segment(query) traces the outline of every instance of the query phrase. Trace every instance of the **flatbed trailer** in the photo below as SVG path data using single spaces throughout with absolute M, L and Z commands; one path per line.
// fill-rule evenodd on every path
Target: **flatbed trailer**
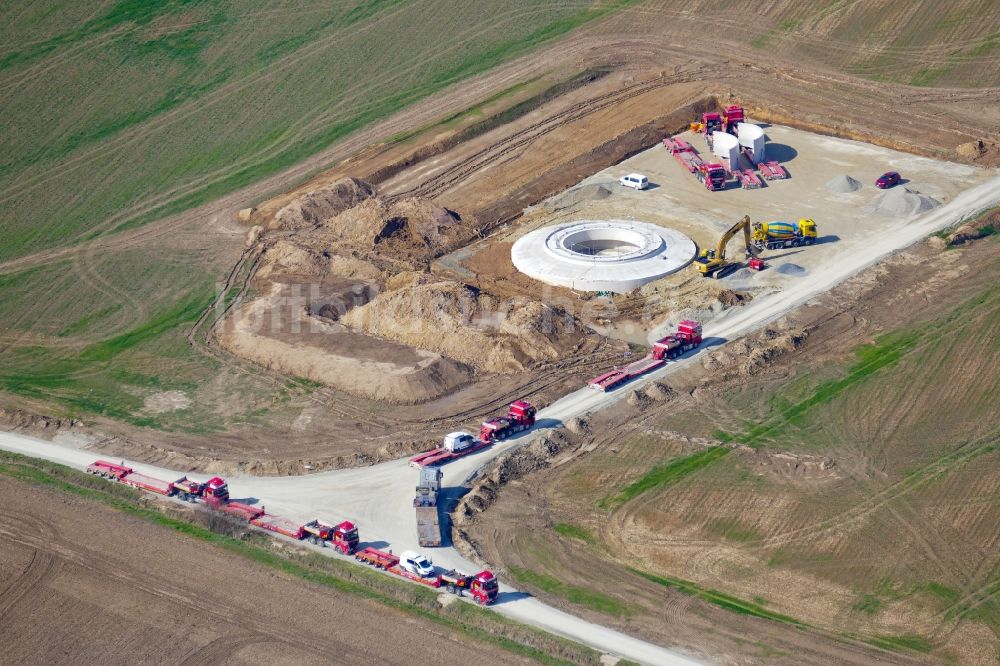
M 786 179 L 788 176 L 787 172 L 783 166 L 776 161 L 759 162 L 758 167 L 764 179 L 768 181 Z
M 748 169 L 735 169 L 732 172 L 740 184 L 743 189 L 756 189 L 762 187 L 762 181 L 755 171 Z
M 122 482 L 128 485 L 162 495 L 169 496 L 173 494 L 174 490 L 174 484 L 166 481 L 136 472 L 132 472 L 121 478 Z
M 264 514 L 264 509 L 234 501 L 216 503 L 215 508 L 219 511 L 245 519 L 249 523 L 254 519 Z
M 384 569 L 388 570 L 398 566 L 400 557 L 389 552 L 379 550 L 373 547 L 367 547 L 364 549 L 356 552 L 354 556 L 357 561 L 365 563 L 380 569 Z
M 491 446 L 492 442 L 485 442 L 477 439 L 475 444 L 459 451 L 451 451 L 443 447 L 437 447 L 434 449 L 418 454 L 409 460 L 409 465 L 415 467 L 423 467 L 443 464 L 472 454 L 483 450 Z
M 302 539 L 306 534 L 302 524 L 287 518 L 265 513 L 263 513 L 250 519 L 249 523 L 260 528 L 297 539 Z
M 397 565 L 386 569 L 391 573 L 418 583 L 434 588 L 439 588 L 442 584 L 440 576 L 424 577 L 406 570 Z
M 133 469 L 127 466 L 118 464 L 103 460 L 98 460 L 88 466 L 86 470 L 88 473 L 114 480 L 120 480 L 127 475 L 133 473 Z
M 680 163 L 687 170 L 691 173 L 697 173 L 705 163 L 699 156 L 696 150 L 688 142 L 676 137 L 664 137 L 663 144 Z
M 664 360 L 647 356 L 628 365 L 613 370 L 598 376 L 588 382 L 589 387 L 602 392 L 610 391 L 620 385 L 665 365 Z

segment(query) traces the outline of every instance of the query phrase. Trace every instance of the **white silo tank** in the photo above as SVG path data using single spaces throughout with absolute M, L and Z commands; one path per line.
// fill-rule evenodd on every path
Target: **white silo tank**
M 748 123 L 739 123 L 737 127 L 738 138 L 738 142 L 755 164 L 759 163 L 765 160 L 765 137 L 764 130 L 759 126 Z
M 715 155 L 722 159 L 727 161 L 730 168 L 737 168 L 739 163 L 739 143 L 737 138 L 727 133 L 717 131 L 712 133 L 713 144 L 712 148 Z

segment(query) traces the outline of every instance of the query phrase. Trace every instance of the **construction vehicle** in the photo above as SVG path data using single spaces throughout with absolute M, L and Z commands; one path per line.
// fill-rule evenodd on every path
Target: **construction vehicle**
M 812 219 L 802 218 L 795 223 L 787 222 L 769 222 L 753 223 L 752 228 L 752 237 L 755 247 L 760 250 L 766 249 L 770 250 L 814 244 L 817 238 L 816 224 Z
M 442 445 L 431 450 L 418 454 L 410 459 L 409 466 L 420 467 L 439 465 L 471 454 L 488 447 L 491 443 L 478 440 L 466 432 L 454 432 L 446 435 Z
M 722 131 L 723 125 L 723 119 L 721 114 L 717 112 L 706 112 L 702 114 L 701 131 L 709 143 L 709 147 L 711 147 L 712 133 L 718 131 Z
M 744 110 L 742 106 L 736 105 L 730 105 L 725 107 L 722 115 L 723 121 L 723 131 L 733 135 L 737 135 L 737 125 L 742 122 L 745 122 Z
M 682 320 L 679 325 L 676 332 L 666 336 L 653 344 L 650 356 L 656 360 L 672 359 L 702 344 L 702 327 L 699 322 L 692 320 Z
M 193 502 L 202 497 L 207 501 L 225 501 L 229 498 L 228 487 L 225 481 L 219 477 L 214 477 L 204 484 L 184 477 L 172 482 L 169 482 L 142 474 L 123 464 L 118 464 L 103 460 L 98 460 L 86 467 L 88 472 L 114 481 L 118 481 L 137 488 L 165 496 L 175 496 L 181 500 Z
M 507 415 L 484 422 L 480 428 L 479 440 L 484 443 L 490 443 L 494 441 L 505 439 L 511 435 L 528 429 L 534 425 L 536 417 L 536 409 L 529 403 L 523 400 L 518 400 L 511 403 Z
M 419 469 L 419 479 L 413 504 L 416 514 L 418 540 L 420 547 L 439 547 L 441 543 L 441 533 L 438 514 L 437 498 L 440 491 L 443 474 L 439 468 L 427 466 Z
M 468 575 L 460 573 L 454 570 L 450 570 L 439 575 L 440 584 L 451 593 L 461 597 L 466 590 L 474 600 L 481 605 L 488 605 L 494 603 L 498 597 L 499 587 L 495 576 L 490 570 L 484 570 L 474 575 Z
M 587 385 L 593 389 L 603 392 L 609 391 L 633 379 L 665 365 L 667 360 L 675 358 L 681 354 L 700 345 L 702 341 L 702 329 L 700 323 L 692 320 L 685 320 L 680 323 L 677 331 L 659 340 L 653 344 L 650 354 L 643 358 L 621 368 L 617 367 L 590 380 Z
M 716 248 L 702 250 L 693 262 L 693 266 L 705 277 L 721 278 L 738 267 L 740 263 L 727 260 L 726 255 L 726 249 L 730 240 L 741 231 L 743 232 L 745 249 L 748 257 L 756 256 L 757 248 L 752 242 L 751 233 L 751 223 L 748 214 L 723 234 Z
M 357 526 L 353 522 L 347 521 L 343 521 L 334 527 L 329 538 L 331 548 L 339 551 L 345 555 L 351 555 L 356 552 L 359 545 L 359 534 Z
M 700 182 L 702 182 L 708 190 L 713 191 L 725 190 L 728 176 L 725 166 L 719 163 L 710 163 L 708 164 L 702 164 L 697 170 L 696 175 Z

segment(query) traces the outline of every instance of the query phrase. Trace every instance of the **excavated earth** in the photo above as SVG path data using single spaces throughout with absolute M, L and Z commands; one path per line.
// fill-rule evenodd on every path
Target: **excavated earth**
M 99 448 L 202 469 L 293 472 L 334 466 L 368 464 L 427 446 L 447 430 L 471 427 L 519 396 L 543 405 L 619 359 L 630 343 L 643 343 L 649 320 L 663 313 L 700 309 L 714 314 L 749 301 L 748 290 L 689 280 L 674 284 L 668 293 L 653 288 L 610 302 L 543 287 L 515 272 L 508 258 L 512 234 L 539 222 L 523 211 L 681 130 L 704 110 L 738 100 L 755 119 L 867 142 L 925 156 L 984 166 L 1000 161 L 991 130 L 1000 120 L 996 89 L 958 90 L 907 87 L 842 76 L 804 58 L 791 67 L 772 51 L 743 57 L 737 43 L 710 50 L 675 45 L 691 17 L 675 16 L 669 21 L 644 21 L 642 31 L 588 31 L 404 111 L 390 123 L 373 127 L 277 178 L 115 242 L 142 243 L 197 228 L 198 243 L 213 233 L 228 244 L 237 234 L 220 219 L 239 219 L 257 263 L 241 286 L 242 302 L 198 347 L 260 386 L 282 386 L 290 375 L 318 384 L 283 404 L 268 423 L 210 435 L 141 432 L 100 418 L 93 423 Z M 472 107 L 492 93 L 533 76 L 550 82 L 575 81 L 522 115 L 476 128 L 475 117 L 442 127 L 435 120 Z M 582 201 L 606 202 L 608 188 L 597 185 L 563 195 L 566 216 Z M 290 184 L 331 161 L 338 165 L 292 188 Z M 380 142 L 380 137 L 430 127 L 395 142 Z M 906 124 L 894 121 L 901 103 L 908 109 Z M 247 209 L 247 204 L 284 189 L 284 193 Z M 20 262 L 52 260 L 48 254 Z

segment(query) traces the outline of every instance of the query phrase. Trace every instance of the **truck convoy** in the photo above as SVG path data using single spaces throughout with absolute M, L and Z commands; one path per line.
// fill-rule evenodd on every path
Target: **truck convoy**
M 278 516 L 266 513 L 265 508 L 230 500 L 227 482 L 219 477 L 214 477 L 203 484 L 184 477 L 174 482 L 168 482 L 140 473 L 125 465 L 99 460 L 87 466 L 86 471 L 91 474 L 164 496 L 195 502 L 200 499 L 213 509 L 239 518 L 256 527 L 321 546 L 327 543 L 333 548 L 349 556 L 357 549 L 359 537 L 356 525 L 348 520 L 335 526 L 316 519 L 303 524 Z
M 441 543 L 441 534 L 437 504 L 437 498 L 440 491 L 443 473 L 438 467 L 426 466 L 419 469 L 419 481 L 416 487 L 416 495 L 413 501 L 416 514 L 418 540 L 420 547 L 439 547 Z
M 250 525 L 264 530 L 321 546 L 327 543 L 335 550 L 388 572 L 435 588 L 444 587 L 451 593 L 461 596 L 466 592 L 481 606 L 495 603 L 499 593 L 498 581 L 492 571 L 484 570 L 474 575 L 468 575 L 452 570 L 437 574 L 430 559 L 413 551 L 405 551 L 402 557 L 371 547 L 359 550 L 359 536 L 357 526 L 349 520 L 333 525 L 317 519 L 301 524 L 283 517 L 267 513 L 265 508 L 229 500 L 227 483 L 218 476 L 202 484 L 184 477 L 176 482 L 167 482 L 140 473 L 125 465 L 99 460 L 87 466 L 86 471 L 114 482 L 119 482 L 160 495 L 188 501 L 182 494 L 195 494 L 212 508 L 247 520 Z M 440 469 L 426 469 L 429 478 L 433 477 L 436 488 L 440 488 Z
M 811 219 L 803 218 L 795 222 L 765 222 L 753 224 L 752 236 L 755 246 L 759 249 L 769 249 L 769 250 L 815 244 L 817 237 L 816 223 Z
M 412 551 L 405 551 L 402 556 L 395 555 L 389 551 L 384 551 L 369 547 L 354 554 L 357 561 L 434 588 L 445 587 L 449 592 L 461 596 L 466 590 L 474 600 L 481 605 L 488 605 L 494 603 L 498 597 L 499 587 L 495 576 L 490 570 L 484 570 L 474 575 L 468 575 L 452 570 L 436 574 L 432 564 L 427 558 Z
M 667 360 L 672 359 L 702 344 L 702 328 L 699 322 L 691 320 L 683 320 L 678 326 L 677 331 L 659 340 L 653 344 L 650 354 L 640 360 L 620 368 L 615 368 L 590 380 L 587 386 L 602 392 L 607 392 L 635 378 L 665 365 Z

